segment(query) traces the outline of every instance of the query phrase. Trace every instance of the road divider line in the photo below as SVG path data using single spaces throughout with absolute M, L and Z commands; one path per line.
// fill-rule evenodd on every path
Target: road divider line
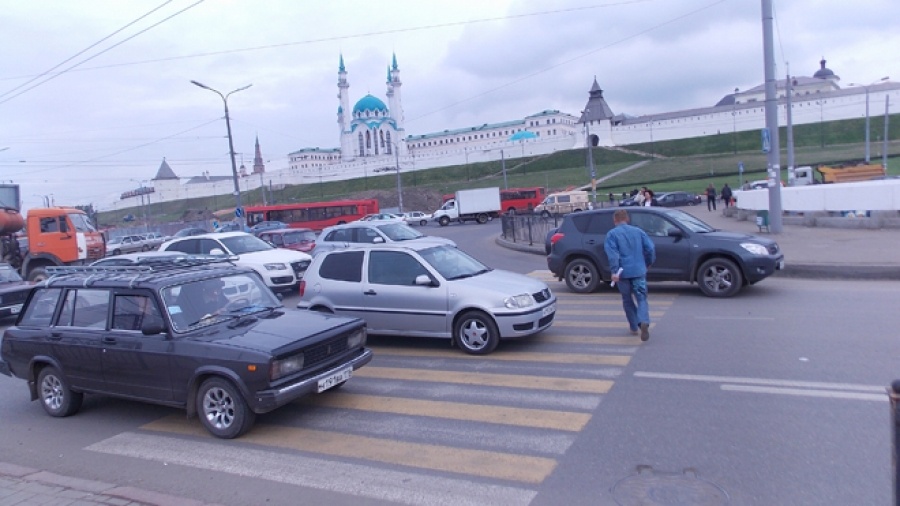
M 514 375 L 468 372 L 415 369 L 380 367 L 371 365 L 354 371 L 354 377 L 363 377 L 412 381 L 437 382 L 478 386 L 488 386 L 537 390 L 561 391 L 577 393 L 606 394 L 611 388 L 614 381 L 606 380 L 578 379 L 529 375 Z
M 617 310 L 587 309 L 558 309 L 556 312 L 557 315 L 575 316 L 624 316 L 623 310 L 621 308 Z M 649 313 L 651 317 L 661 317 L 665 315 L 665 311 L 650 311 Z
M 838 390 L 855 391 L 873 393 L 884 393 L 885 386 L 877 386 L 854 384 L 817 382 L 786 380 L 779 380 L 760 378 L 738 377 L 661 373 L 639 371 L 632 374 L 636 377 L 655 379 L 679 380 L 739 384 L 752 384 L 779 387 Z
M 485 356 L 475 356 L 464 354 L 457 350 L 415 349 L 370 345 L 371 349 L 380 356 L 394 356 L 428 358 L 442 358 L 458 360 L 533 362 L 579 364 L 610 365 L 626 366 L 630 360 L 630 356 L 624 355 L 549 353 L 540 353 L 520 351 L 497 351 Z
M 724 391 L 728 391 L 758 393 L 825 398 L 857 400 L 867 401 L 888 402 L 888 396 L 886 391 L 880 394 L 857 393 L 853 392 L 828 390 L 787 388 L 777 387 L 770 387 L 746 385 L 736 385 L 726 384 L 719 387 Z
M 509 407 L 478 404 L 382 396 L 334 392 L 326 395 L 304 398 L 301 403 L 332 408 L 345 409 L 457 420 L 575 432 L 582 430 L 591 417 L 591 413 L 581 413 L 553 410 Z
M 534 340 L 541 343 L 591 344 L 622 346 L 637 346 L 641 344 L 639 337 L 626 337 L 590 336 L 560 335 L 554 334 L 552 329 L 539 334 Z
M 627 328 L 628 324 L 623 321 L 619 322 L 612 322 L 602 321 L 598 322 L 592 321 L 563 321 L 555 320 L 553 323 L 553 327 L 579 327 L 602 328 Z M 651 328 L 656 324 L 651 323 Z M 622 319 L 624 320 L 624 314 Z
M 557 464 L 555 459 L 531 456 L 384 439 L 352 434 L 272 425 L 259 424 L 239 439 L 240 443 L 295 450 L 318 454 L 373 461 L 423 469 L 536 484 L 541 482 L 552 473 Z M 172 415 L 146 424 L 140 428 L 152 431 L 178 434 L 207 439 L 213 437 L 206 432 L 198 422 L 189 420 L 182 416 Z

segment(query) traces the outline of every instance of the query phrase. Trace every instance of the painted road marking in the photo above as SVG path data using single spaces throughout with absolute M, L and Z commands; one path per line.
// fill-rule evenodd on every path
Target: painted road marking
M 827 390 L 784 388 L 743 385 L 734 385 L 724 384 L 719 387 L 724 391 L 730 391 L 760 393 L 785 395 L 828 398 L 870 401 L 887 402 L 889 398 L 885 390 L 880 394 L 856 393 L 852 392 Z
M 117 435 L 87 447 L 91 451 L 207 470 L 344 494 L 400 504 L 431 506 L 472 506 L 490 504 L 526 506 L 538 493 L 530 489 L 438 476 L 431 474 L 384 469 L 379 467 L 292 454 L 281 452 L 277 454 L 240 444 L 225 445 L 220 442 L 191 441 L 188 445 L 184 439 L 153 434 L 128 432 Z
M 363 377 L 417 381 L 442 382 L 456 384 L 464 384 L 513 388 L 563 391 L 568 392 L 593 393 L 607 393 L 614 382 L 607 380 L 575 379 L 570 378 L 482 373 L 381 367 L 369 365 L 353 372 L 355 377 Z
M 532 362 L 578 364 L 613 365 L 626 366 L 630 360 L 630 355 L 577 354 L 565 353 L 543 353 L 519 351 L 507 351 L 503 350 L 493 352 L 489 355 L 480 357 L 464 354 L 458 350 L 416 349 L 375 345 L 370 347 L 380 356 L 420 357 L 425 358 L 440 358 L 462 360 Z
M 668 379 L 737 384 L 753 384 L 779 387 L 798 388 L 843 390 L 876 393 L 885 393 L 885 386 L 879 386 L 839 383 L 832 383 L 756 378 L 703 375 L 697 375 L 662 373 L 639 371 L 632 374 L 636 377 L 659 379 Z

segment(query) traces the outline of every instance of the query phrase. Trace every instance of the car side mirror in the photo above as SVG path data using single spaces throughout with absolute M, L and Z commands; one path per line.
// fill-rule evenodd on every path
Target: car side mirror
M 667 236 L 672 237 L 680 238 L 683 237 L 683 232 L 681 229 L 675 228 L 671 228 L 667 230 Z
M 155 316 L 147 316 L 142 323 L 141 330 L 143 335 L 157 335 L 165 332 L 166 328 L 162 318 Z
M 225 254 L 223 250 L 219 248 L 212 248 L 209 253 L 209 255 L 221 256 Z
M 384 243 L 385 242 L 384 238 L 380 237 L 377 237 L 373 238 L 373 243 L 378 244 Z
M 419 286 L 436 286 L 432 279 L 427 274 L 421 274 L 416 277 L 414 281 L 414 285 Z

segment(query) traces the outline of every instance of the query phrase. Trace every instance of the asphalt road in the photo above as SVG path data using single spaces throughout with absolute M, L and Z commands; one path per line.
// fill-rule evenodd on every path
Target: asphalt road
M 628 333 L 617 294 L 609 290 L 586 296 L 568 293 L 563 283 L 550 279 L 542 256 L 505 250 L 494 243 L 500 224 L 427 226 L 424 232 L 449 237 L 485 264 L 544 278 L 560 298 L 555 326 L 530 340 L 505 343 L 489 357 L 470 357 L 440 341 L 372 337 L 376 358 L 341 390 L 310 398 L 259 418 L 254 430 L 238 441 L 217 441 L 177 410 L 105 398 L 88 397 L 80 413 L 67 419 L 51 419 L 29 397 L 22 381 L 0 377 L 0 460 L 69 475 L 144 488 L 223 505 L 270 504 L 422 505 L 497 504 L 509 505 L 704 504 L 758 505 L 885 504 L 891 500 L 891 437 L 885 388 L 895 377 L 900 347 L 892 333 L 900 324 L 895 306 L 896 282 L 768 279 L 725 301 L 709 299 L 688 283 L 651 284 L 651 340 L 643 344 Z M 295 297 L 283 301 L 292 308 Z

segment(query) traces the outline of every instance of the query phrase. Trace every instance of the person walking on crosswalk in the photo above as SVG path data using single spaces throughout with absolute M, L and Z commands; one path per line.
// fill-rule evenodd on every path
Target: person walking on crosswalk
M 618 287 L 623 301 L 623 306 L 631 332 L 635 334 L 639 332 L 642 341 L 648 341 L 650 320 L 646 276 L 647 270 L 655 261 L 655 246 L 643 229 L 630 225 L 628 212 L 622 208 L 613 213 L 614 228 L 607 233 L 604 246 L 609 262 L 612 283 Z

